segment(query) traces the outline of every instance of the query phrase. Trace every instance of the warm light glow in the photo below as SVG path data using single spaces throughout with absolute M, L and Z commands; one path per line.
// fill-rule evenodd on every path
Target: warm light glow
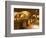
M 23 17 L 25 15 L 23 14 L 19 17 Z
M 33 16 L 36 17 L 35 13 Z
M 28 13 L 28 11 L 23 11 L 21 12 L 28 16 L 29 11 Z

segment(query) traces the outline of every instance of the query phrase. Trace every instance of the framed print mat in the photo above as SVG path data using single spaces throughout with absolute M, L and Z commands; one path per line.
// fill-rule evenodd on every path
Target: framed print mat
M 26 2 L 12 1 L 5 1 L 5 9 L 6 7 L 5 12 L 6 10 L 5 17 L 5 21 L 6 19 L 5 24 L 5 33 L 6 31 L 5 35 L 6 37 L 10 37 L 23 36 L 27 36 L 31 35 L 29 36 L 36 35 L 44 35 L 45 32 L 44 29 L 45 31 L 44 26 L 44 17 L 45 13 L 44 15 L 45 11 L 44 12 L 45 8 L 45 4 L 44 3 L 40 3 L 30 2 Z

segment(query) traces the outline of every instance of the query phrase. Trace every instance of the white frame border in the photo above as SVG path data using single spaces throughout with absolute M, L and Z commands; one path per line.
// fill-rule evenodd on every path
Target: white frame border
M 38 32 L 42 32 L 42 7 L 40 6 L 29 6 L 17 5 L 11 5 L 11 31 L 12 35 L 13 33 L 31 33 Z M 39 24 L 40 29 L 30 29 L 18 30 L 14 30 L 14 20 L 13 22 L 14 18 L 14 8 L 23 8 L 34 9 L 41 9 L 39 11 L 39 15 L 40 19 L 39 17 L 40 21 L 39 19 L 40 26 Z M 20 32 L 18 32 L 18 31 L 19 31 Z

